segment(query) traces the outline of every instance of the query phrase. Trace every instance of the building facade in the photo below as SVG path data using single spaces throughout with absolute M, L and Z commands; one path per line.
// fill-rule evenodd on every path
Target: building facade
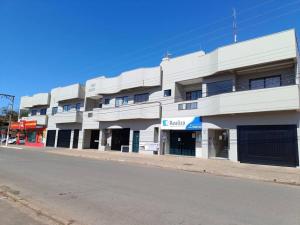
M 86 81 L 85 86 L 78 84 L 65 87 L 52 89 L 47 111 L 48 119 L 46 146 L 86 149 L 111 150 L 152 154 L 166 154 L 192 156 L 203 158 L 217 158 L 240 162 L 294 166 L 299 166 L 300 156 L 298 148 L 300 141 L 299 55 L 295 31 L 288 30 L 282 32 L 225 46 L 208 53 L 201 51 L 173 58 L 165 57 L 159 66 L 150 68 L 142 68 L 122 73 L 115 77 L 102 76 Z M 27 105 L 22 107 L 33 109 L 41 105 Z
M 50 103 L 50 95 L 47 93 L 40 93 L 32 96 L 25 96 L 21 97 L 20 104 L 20 112 L 24 110 L 28 112 L 28 116 L 20 118 L 18 123 L 13 125 L 15 126 L 11 128 L 18 130 L 18 142 L 21 138 L 25 140 L 25 145 L 31 146 L 42 147 L 46 144 L 46 130 L 48 122 L 47 109 Z
M 81 148 L 82 142 L 82 126 L 84 106 L 85 91 L 85 87 L 79 84 L 75 84 L 64 87 L 55 88 L 51 90 L 51 97 L 50 106 L 48 109 L 48 122 L 47 137 L 46 146 L 50 147 L 75 148 Z

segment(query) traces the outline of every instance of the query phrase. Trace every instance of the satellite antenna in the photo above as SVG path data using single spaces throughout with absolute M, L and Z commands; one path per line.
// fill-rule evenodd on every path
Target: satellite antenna
M 234 43 L 238 42 L 237 41 L 237 21 L 236 10 L 237 9 L 233 8 L 233 15 L 232 13 L 233 19 L 233 35 Z

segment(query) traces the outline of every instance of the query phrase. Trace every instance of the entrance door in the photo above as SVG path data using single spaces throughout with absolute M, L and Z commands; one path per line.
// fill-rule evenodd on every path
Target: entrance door
M 97 130 L 91 130 L 91 133 L 90 146 L 91 149 L 98 149 L 99 143 L 99 132 L 101 131 Z
M 298 156 L 297 133 L 297 125 L 259 125 L 257 126 L 237 126 L 238 144 L 238 158 L 240 162 L 246 162 L 262 164 L 284 165 L 287 166 L 298 166 Z
M 133 136 L 132 151 L 135 152 L 139 152 L 139 143 L 140 135 L 140 131 L 133 131 Z
M 111 150 L 121 151 L 121 146 L 124 145 L 129 146 L 129 142 L 130 130 L 129 128 L 126 128 L 122 129 L 113 129 L 112 131 L 112 135 Z
M 71 135 L 71 130 L 59 130 L 58 133 L 57 147 L 68 148 L 70 147 Z
M 49 147 L 53 147 L 55 146 L 55 142 L 56 130 L 48 130 L 47 133 L 46 146 Z
M 196 138 L 196 132 L 194 131 L 181 131 L 171 130 L 170 133 L 170 154 L 180 155 L 195 156 Z
M 73 148 L 76 148 L 74 149 L 78 148 L 78 144 L 79 134 L 79 129 L 75 129 L 74 131 L 73 144 Z

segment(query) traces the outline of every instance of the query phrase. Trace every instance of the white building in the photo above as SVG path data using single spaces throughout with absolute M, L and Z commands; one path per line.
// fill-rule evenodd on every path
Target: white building
M 294 29 L 283 32 L 222 47 L 207 54 L 201 51 L 172 59 L 164 59 L 161 64 L 163 75 L 163 90 L 170 95 L 162 106 L 162 136 L 161 151 L 165 154 L 173 154 L 192 155 L 203 158 L 228 158 L 233 161 L 288 165 L 297 166 L 299 162 L 298 148 L 300 131 L 299 126 L 299 59 L 296 38 Z M 195 119 L 188 127 L 181 125 L 189 123 Z
M 122 73 L 115 77 L 100 77 L 86 81 L 85 87 L 78 84 L 52 89 L 48 113 L 47 146 L 86 149 L 113 150 L 146 153 L 185 155 L 203 158 L 220 158 L 243 162 L 295 166 L 299 166 L 299 153 L 298 148 L 300 139 L 299 56 L 295 30 L 288 30 L 282 32 L 222 47 L 208 53 L 201 51 L 174 58 L 164 58 L 159 66 L 151 68 L 142 68 Z M 29 97 L 24 97 L 21 106 L 31 109 L 41 104 L 26 105 L 24 101 Z
M 51 90 L 51 97 L 50 106 L 48 110 L 48 118 L 47 139 L 46 146 L 50 147 L 81 148 L 82 144 L 82 124 L 84 107 L 85 89 L 83 85 L 77 84 L 68 86 L 55 88 Z
M 161 105 L 160 101 L 161 93 L 161 80 L 162 80 L 160 67 L 143 68 L 125 72 L 116 77 L 108 78 L 103 76 L 86 81 L 86 97 L 85 112 L 83 118 L 84 140 L 83 148 L 95 148 L 101 150 L 117 150 L 139 152 L 147 152 L 153 150 L 157 150 L 159 139 L 159 130 L 161 114 Z

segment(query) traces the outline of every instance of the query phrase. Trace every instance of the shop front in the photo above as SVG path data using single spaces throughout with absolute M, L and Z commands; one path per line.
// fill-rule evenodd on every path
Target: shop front
M 202 122 L 200 117 L 183 117 L 181 118 L 163 118 L 161 122 L 162 138 L 162 146 L 161 153 L 164 154 L 181 155 L 192 156 L 196 156 L 198 151 L 201 147 L 201 136 Z
M 27 146 L 42 147 L 44 147 L 45 140 L 46 134 L 46 127 L 44 126 L 37 125 L 37 121 L 27 121 L 23 120 L 21 121 L 12 123 L 10 128 L 17 131 L 17 135 L 16 139 L 17 139 L 16 143 L 19 144 L 23 144 Z

